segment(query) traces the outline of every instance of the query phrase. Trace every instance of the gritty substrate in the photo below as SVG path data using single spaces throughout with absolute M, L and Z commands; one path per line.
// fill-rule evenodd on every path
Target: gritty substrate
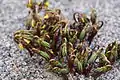
M 27 53 L 27 51 L 20 51 L 17 46 L 13 40 L 13 32 L 15 32 L 17 30 L 24 29 L 23 25 L 26 15 L 27 17 L 27 12 L 28 10 L 25 5 L 27 1 L 28 0 L 0 0 L 0 80 L 62 80 L 63 78 L 57 75 L 47 71 L 46 70 L 44 66 L 45 62 L 43 62 L 40 56 L 35 55 L 31 58 Z M 106 47 L 107 44 L 116 40 L 120 42 L 120 0 L 50 0 L 50 8 L 58 8 L 62 10 L 64 15 L 65 15 L 70 19 L 72 19 L 73 12 L 80 11 L 78 12 L 83 12 L 87 14 L 89 14 L 89 12 L 91 8 L 95 8 L 96 9 L 98 14 L 99 20 L 103 20 L 105 24 L 104 25 L 101 29 L 98 34 L 101 37 L 97 38 L 97 44 L 101 45 L 101 47 Z M 104 74 L 103 74 L 98 78 L 96 79 L 101 80 L 120 80 L 120 65 L 119 61 L 112 67 L 114 67 L 112 70 Z M 76 76 L 73 76 L 74 80 L 82 80 L 87 79 L 89 80 L 93 78 L 85 78 L 84 76 L 80 75 Z M 36 0 L 38 1 L 40 0 Z

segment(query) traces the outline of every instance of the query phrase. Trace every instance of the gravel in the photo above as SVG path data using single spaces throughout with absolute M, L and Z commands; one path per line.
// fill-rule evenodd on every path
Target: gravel
M 40 56 L 34 55 L 32 58 L 28 55 L 26 50 L 24 51 L 20 51 L 17 46 L 13 40 L 13 33 L 17 30 L 24 29 L 24 21 L 28 13 L 27 12 L 28 10 L 25 5 L 27 2 L 27 0 L 0 0 L 0 80 L 63 80 L 63 78 L 57 75 L 47 71 L 43 65 L 45 65 L 45 62 L 43 62 Z M 50 0 L 50 8 L 60 8 L 65 16 L 67 16 L 67 18 L 72 19 L 72 16 L 73 12 L 77 12 L 75 11 L 82 12 L 88 14 L 91 8 L 95 8 L 97 11 L 99 20 L 103 20 L 105 24 L 104 25 L 98 33 L 99 37 L 94 40 L 95 43 L 95 41 L 102 47 L 106 47 L 107 44 L 112 42 L 116 39 L 119 43 L 120 41 L 120 0 L 75 0 Z M 119 61 L 115 63 L 112 70 L 104 74 L 97 78 L 97 80 L 120 80 L 120 63 Z M 74 80 L 93 80 L 91 77 L 87 78 L 82 75 L 77 75 L 79 76 L 73 76 Z

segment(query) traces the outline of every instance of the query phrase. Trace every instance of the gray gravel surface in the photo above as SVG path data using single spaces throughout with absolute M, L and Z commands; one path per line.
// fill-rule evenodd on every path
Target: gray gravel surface
M 25 5 L 27 1 L 28 0 L 0 0 L 0 80 L 62 80 L 62 77 L 59 76 L 55 74 L 48 72 L 44 67 L 45 62 L 42 61 L 41 57 L 36 55 L 31 58 L 27 53 L 27 51 L 20 51 L 17 46 L 13 40 L 13 32 L 24 28 L 23 25 L 26 15 L 27 17 L 27 12 L 28 10 Z M 83 12 L 89 14 L 89 12 L 91 8 L 95 8 L 97 10 L 98 14 L 99 20 L 103 20 L 105 24 L 104 25 L 99 32 L 98 34 L 101 37 L 97 38 L 97 44 L 101 45 L 103 47 L 107 45 L 107 44 L 116 40 L 120 42 L 120 0 L 50 0 L 51 8 L 60 8 L 63 12 L 63 14 L 67 16 L 70 19 L 72 19 L 72 14 L 77 11 L 79 12 Z M 113 70 L 101 75 L 97 80 L 120 80 L 120 65 L 119 61 L 112 67 L 114 67 Z M 84 76 L 80 75 L 79 74 L 76 78 L 74 75 L 74 80 L 82 80 L 86 79 L 89 80 L 91 79 L 92 80 L 92 78 L 85 78 Z

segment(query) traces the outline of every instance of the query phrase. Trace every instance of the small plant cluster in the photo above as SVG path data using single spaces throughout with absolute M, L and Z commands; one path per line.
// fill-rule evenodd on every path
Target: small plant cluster
M 95 10 L 93 9 L 91 12 L 90 17 L 83 13 L 79 13 L 77 12 L 73 14 L 73 22 L 66 19 L 62 14 L 61 10 L 59 9 L 49 9 L 48 6 L 49 4 L 47 0 L 45 0 L 42 2 L 34 2 L 31 0 L 29 0 L 27 6 L 30 9 L 28 17 L 26 21 L 26 30 L 20 30 L 15 32 L 14 34 L 14 38 L 15 42 L 19 45 L 20 49 L 24 48 L 28 50 L 31 56 L 36 53 L 43 57 L 48 64 L 47 66 L 49 70 L 58 74 L 62 74 L 65 75 L 69 73 L 79 73 L 79 74 L 95 76 L 96 74 L 100 74 L 108 71 L 112 69 L 112 65 L 120 56 L 120 45 L 116 41 L 108 45 L 106 49 L 105 50 L 96 45 L 93 46 L 95 47 L 91 47 L 91 43 L 93 40 L 98 31 L 103 25 L 103 21 L 97 21 L 97 15 Z M 44 15 L 39 15 L 44 12 Z

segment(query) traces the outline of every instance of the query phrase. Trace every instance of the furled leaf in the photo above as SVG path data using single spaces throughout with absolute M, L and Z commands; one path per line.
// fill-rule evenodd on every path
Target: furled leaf
M 78 32 L 76 31 L 72 38 L 72 42 L 73 41 L 76 39 L 77 35 Z
M 120 60 L 120 44 L 118 44 L 117 53 L 118 51 L 118 57 Z
M 89 71 L 91 74 L 93 69 L 93 73 L 98 72 L 105 72 L 111 69 L 111 65 L 107 65 L 113 63 L 120 55 L 120 48 L 116 42 L 111 43 L 113 44 L 108 45 L 107 49 L 105 50 L 105 54 L 104 54 L 102 49 L 99 49 L 99 45 L 93 44 L 94 48 L 91 48 L 91 43 L 93 40 L 99 29 L 102 27 L 103 23 L 102 21 L 98 21 L 97 18 L 96 11 L 92 10 L 90 17 L 90 19 L 86 14 L 82 13 L 82 14 L 78 12 L 74 13 L 73 18 L 74 18 L 74 22 L 70 21 L 63 16 L 61 10 L 59 9 L 50 9 L 48 8 L 49 4 L 48 0 L 44 0 L 41 2 L 37 2 L 34 0 L 28 0 L 27 7 L 30 8 L 28 14 L 29 14 L 27 19 L 26 20 L 26 25 L 27 30 L 22 30 L 15 32 L 14 37 L 15 42 L 18 43 L 20 49 L 23 50 L 23 47 L 27 49 L 31 56 L 35 53 L 39 54 L 41 56 L 48 62 L 47 65 L 51 71 L 64 75 L 68 74 L 69 72 L 75 74 L 77 72 L 85 75 L 89 75 Z
M 51 59 L 50 58 L 50 57 L 46 52 L 42 51 L 40 51 L 39 54 L 47 60 Z
M 90 16 L 90 19 L 93 25 L 94 24 L 96 23 L 97 14 L 96 16 L 96 12 L 93 8 Z
M 69 73 L 69 70 L 65 68 L 61 69 L 60 68 L 60 73 L 65 74 Z
M 112 69 L 112 66 L 110 65 L 105 65 L 105 66 L 95 69 L 95 72 L 106 72 Z
M 84 28 L 80 34 L 79 39 L 82 41 L 85 37 L 86 33 L 85 29 Z
M 86 66 L 88 63 L 88 57 L 89 53 L 87 47 L 86 50 L 84 54 L 82 55 L 84 55 L 83 66 L 83 67 L 87 67 Z
M 41 45 L 45 46 L 46 47 L 50 48 L 50 44 L 49 43 L 45 41 L 41 41 Z
M 110 62 L 107 58 L 104 53 L 100 53 L 100 56 L 98 57 L 102 58 L 102 61 L 106 61 L 107 63 L 111 63 Z
M 67 55 L 67 46 L 65 42 L 62 46 L 62 56 L 63 56 Z
M 113 44 L 109 44 L 106 50 L 105 54 L 108 59 L 109 60 L 113 62 L 118 58 L 118 53 L 117 48 L 118 50 L 118 44 L 115 42 L 111 43 Z
M 118 57 L 118 52 L 117 51 L 118 45 L 116 41 L 115 44 L 112 49 L 112 53 L 115 59 L 119 58 Z
M 53 50 L 51 49 L 47 50 L 51 53 L 49 54 L 54 54 Z
M 49 63 L 50 62 L 53 66 L 60 67 L 62 67 L 62 64 L 58 61 L 57 61 L 54 59 L 50 59 Z
M 56 73 L 60 73 L 60 68 L 58 67 L 54 67 L 52 70 Z
M 92 53 L 92 56 L 91 54 L 89 61 L 88 59 L 88 63 L 92 63 L 95 62 L 96 58 L 100 56 L 98 55 L 102 52 L 102 48 L 98 50 L 97 51 L 97 52 Z
M 65 37 L 63 40 L 63 43 L 61 47 L 62 49 L 62 56 L 68 55 L 67 54 L 67 39 Z
M 89 60 L 88 59 L 88 63 L 93 63 L 96 59 L 98 55 L 98 54 L 94 52 L 94 54 L 93 52 Z
M 84 18 L 81 18 L 82 22 L 84 23 L 85 22 Z
M 30 41 L 26 39 L 23 40 L 28 44 L 30 43 Z
M 31 24 L 34 29 L 35 25 L 36 24 L 34 19 L 32 19 Z
M 53 32 L 57 31 L 57 29 L 61 26 L 54 26 L 52 30 Z
M 105 56 L 109 59 L 112 54 L 111 55 L 111 51 L 107 51 L 105 54 Z
M 39 39 L 38 42 L 39 44 L 45 47 L 50 48 L 50 44 L 47 42 L 41 39 Z
M 77 65 L 79 70 L 82 71 L 83 71 L 83 67 L 81 62 L 79 61 L 78 60 Z
M 79 58 L 75 58 L 74 63 L 75 64 L 77 64 L 79 60 L 77 59 Z

